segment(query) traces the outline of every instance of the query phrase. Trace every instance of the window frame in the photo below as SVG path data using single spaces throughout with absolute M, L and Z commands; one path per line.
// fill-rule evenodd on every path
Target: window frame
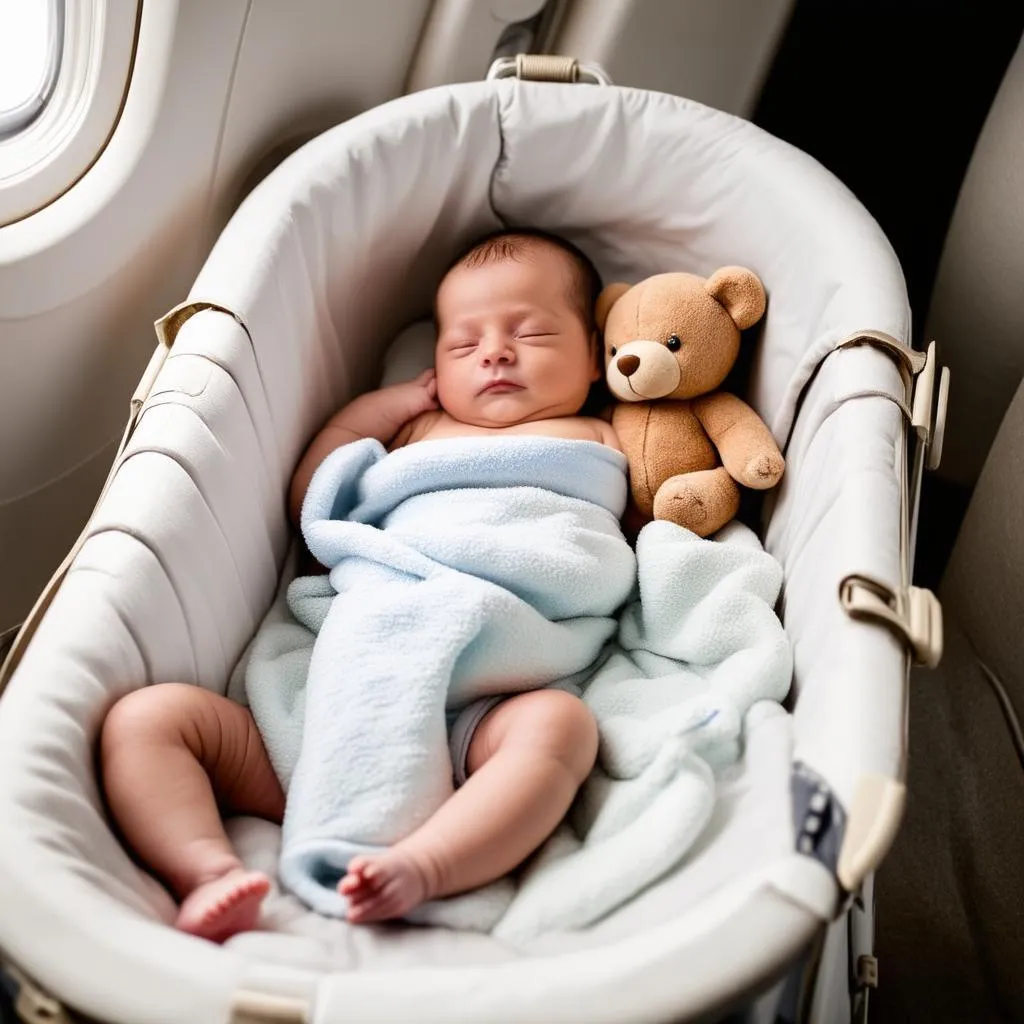
M 40 87 L 20 104 L 7 110 L 0 110 L 0 142 L 9 139 L 27 128 L 42 112 L 51 98 L 58 79 L 63 56 L 64 16 L 67 0 L 46 0 L 50 10 L 48 25 L 49 35 L 44 76 Z
M 141 0 L 49 0 L 56 7 L 55 45 L 59 45 L 59 58 L 51 63 L 51 81 L 43 96 L 32 101 L 37 107 L 29 117 L 25 117 L 19 130 L 0 133 L 0 227 L 22 219 L 55 201 L 82 177 L 104 149 L 120 117 L 132 69 L 141 14 Z M 30 103 L 14 109 L 22 112 Z

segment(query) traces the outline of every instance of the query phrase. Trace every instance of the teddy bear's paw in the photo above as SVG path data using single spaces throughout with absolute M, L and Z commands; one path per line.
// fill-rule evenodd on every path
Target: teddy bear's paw
M 660 486 L 655 496 L 653 512 L 656 519 L 670 521 L 691 531 L 701 537 L 706 537 L 718 530 L 737 513 L 739 502 L 739 490 L 722 466 L 713 470 L 695 472 L 670 478 Z
M 745 467 L 744 482 L 747 486 L 757 489 L 767 489 L 776 485 L 783 475 L 785 465 L 783 457 L 777 452 L 760 453 L 750 460 Z
M 661 488 L 654 499 L 654 519 L 669 521 L 691 530 L 701 536 L 705 535 L 702 529 L 708 521 L 708 507 L 702 495 L 686 485 L 680 485 L 672 489 Z

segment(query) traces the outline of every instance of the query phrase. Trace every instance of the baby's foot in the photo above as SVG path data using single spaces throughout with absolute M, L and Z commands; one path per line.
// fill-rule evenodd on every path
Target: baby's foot
M 238 867 L 219 877 L 201 885 L 187 896 L 180 908 L 175 925 L 179 930 L 220 943 L 237 933 L 254 928 L 258 918 L 261 904 L 270 887 L 270 880 L 263 873 Z
M 354 857 L 348 866 L 346 875 L 339 882 L 338 891 L 349 900 L 347 920 L 352 923 L 365 923 L 401 917 L 431 896 L 426 874 L 415 858 L 405 853 L 390 850 L 380 855 Z

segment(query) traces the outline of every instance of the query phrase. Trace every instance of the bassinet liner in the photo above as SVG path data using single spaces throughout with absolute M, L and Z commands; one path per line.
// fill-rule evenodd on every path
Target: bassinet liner
M 657 1021 L 708 1014 L 764 991 L 800 957 L 884 855 L 901 813 L 908 648 L 929 655 L 929 596 L 907 588 L 919 454 L 908 454 L 911 422 L 927 441 L 934 363 L 927 364 L 912 416 L 913 378 L 926 359 L 909 349 L 909 310 L 900 268 L 882 232 L 849 192 L 811 158 L 740 119 L 676 97 L 633 89 L 502 80 L 439 88 L 388 103 L 327 132 L 290 157 L 247 198 L 219 239 L 186 302 L 158 325 L 161 343 L 136 398 L 145 402 L 67 573 L 26 647 L 0 705 L 0 955 L 28 1001 L 125 1024 L 248 1021 Z M 188 681 L 221 692 L 276 592 L 290 544 L 283 497 L 298 455 L 317 426 L 349 397 L 379 381 L 386 346 L 403 326 L 423 316 L 448 258 L 471 238 L 497 226 L 538 224 L 576 241 L 594 258 L 605 280 L 632 280 L 673 267 L 706 275 L 725 263 L 750 266 L 765 281 L 770 301 L 747 396 L 786 448 L 788 473 L 766 510 L 765 544 L 784 566 L 786 583 L 780 610 L 795 653 L 794 710 L 724 787 L 710 834 L 676 873 L 586 933 L 546 937 L 526 951 L 443 929 L 360 929 L 271 907 L 267 931 L 239 936 L 221 947 L 176 932 L 160 920 L 162 903 L 107 826 L 91 760 L 99 725 L 112 700 L 137 686 L 163 680 Z M 272 868 L 276 828 L 243 820 L 234 834 L 247 856 Z

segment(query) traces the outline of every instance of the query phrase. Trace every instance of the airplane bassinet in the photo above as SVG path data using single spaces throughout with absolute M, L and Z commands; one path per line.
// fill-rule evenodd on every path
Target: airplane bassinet
M 908 585 L 920 471 L 937 457 L 945 383 L 932 356 L 910 350 L 909 308 L 899 265 L 880 229 L 847 189 L 811 158 L 740 119 L 673 96 L 613 86 L 530 82 L 504 78 L 431 90 L 395 100 L 330 130 L 291 156 L 246 199 L 217 242 L 186 301 L 157 324 L 160 343 L 136 395 L 124 444 L 89 525 L 12 650 L 0 718 L 0 964 L 25 1019 L 210 1024 L 274 1021 L 654 1022 L 721 1018 L 847 1021 L 871 980 L 871 878 L 898 827 L 903 803 L 908 663 L 936 660 L 942 637 L 935 598 Z M 283 497 L 303 445 L 333 409 L 380 379 L 388 342 L 426 312 L 445 263 L 470 239 L 500 225 L 541 225 L 582 245 L 609 282 L 680 268 L 705 275 L 724 264 L 743 264 L 760 274 L 770 298 L 747 395 L 785 449 L 788 472 L 765 508 L 765 544 L 786 572 L 780 611 L 795 654 L 792 715 L 745 753 L 742 769 L 721 786 L 716 814 L 698 848 L 676 872 L 591 928 L 513 949 L 483 935 L 426 928 L 366 929 L 269 908 L 266 927 L 218 946 L 173 930 L 155 886 L 130 860 L 107 825 L 92 762 L 101 717 L 115 698 L 144 683 L 183 680 L 222 692 L 277 589 L 291 542 Z M 276 828 L 249 819 L 232 833 L 246 858 L 272 871 Z

